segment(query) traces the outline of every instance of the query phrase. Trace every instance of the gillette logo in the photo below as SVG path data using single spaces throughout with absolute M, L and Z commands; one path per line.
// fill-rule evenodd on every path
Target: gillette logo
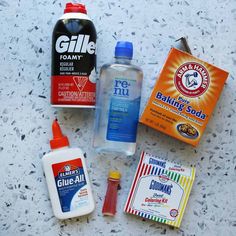
M 92 41 L 89 42 L 90 36 L 91 35 L 86 35 L 80 34 L 77 36 L 71 36 L 71 38 L 65 35 L 60 36 L 57 40 L 55 46 L 56 51 L 59 53 L 66 53 L 64 52 L 73 53 L 83 53 L 96 54 L 96 43 Z

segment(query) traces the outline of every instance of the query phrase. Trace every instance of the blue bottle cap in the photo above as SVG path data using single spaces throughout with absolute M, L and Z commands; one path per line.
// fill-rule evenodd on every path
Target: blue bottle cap
M 133 44 L 131 42 L 125 41 L 118 41 L 115 48 L 115 57 L 117 58 L 121 57 L 123 58 L 132 59 L 133 55 Z

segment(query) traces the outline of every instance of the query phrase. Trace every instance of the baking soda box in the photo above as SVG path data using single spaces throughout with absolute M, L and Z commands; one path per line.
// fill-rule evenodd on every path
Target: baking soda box
M 125 212 L 162 223 L 164 223 L 176 227 L 180 227 L 181 222 L 194 180 L 195 176 L 195 168 L 191 167 L 187 167 L 174 163 L 166 161 L 145 152 L 142 152 L 136 172 L 126 203 L 124 210 Z
M 174 48 L 172 48 L 163 67 L 159 77 L 155 85 L 150 98 L 140 118 L 140 122 L 153 128 L 185 142 L 195 146 L 199 143 L 201 137 L 206 127 L 208 121 L 218 100 L 229 73 L 201 60 L 187 53 Z

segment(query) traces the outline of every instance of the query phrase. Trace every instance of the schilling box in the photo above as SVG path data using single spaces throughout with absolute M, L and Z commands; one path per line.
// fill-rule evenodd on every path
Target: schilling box
M 229 73 L 201 60 L 187 53 L 174 48 L 172 48 L 163 67 L 159 77 L 155 85 L 150 98 L 140 118 L 140 122 L 194 146 L 198 144 L 219 97 L 225 82 Z

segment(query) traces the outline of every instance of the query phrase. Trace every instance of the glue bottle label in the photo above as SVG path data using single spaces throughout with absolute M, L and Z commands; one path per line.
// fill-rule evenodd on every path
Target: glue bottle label
M 82 163 L 80 158 L 75 159 L 59 163 L 53 164 L 52 167 L 53 172 L 59 197 L 62 212 L 67 212 L 72 211 L 85 206 L 89 206 L 88 189 L 87 184 Z

